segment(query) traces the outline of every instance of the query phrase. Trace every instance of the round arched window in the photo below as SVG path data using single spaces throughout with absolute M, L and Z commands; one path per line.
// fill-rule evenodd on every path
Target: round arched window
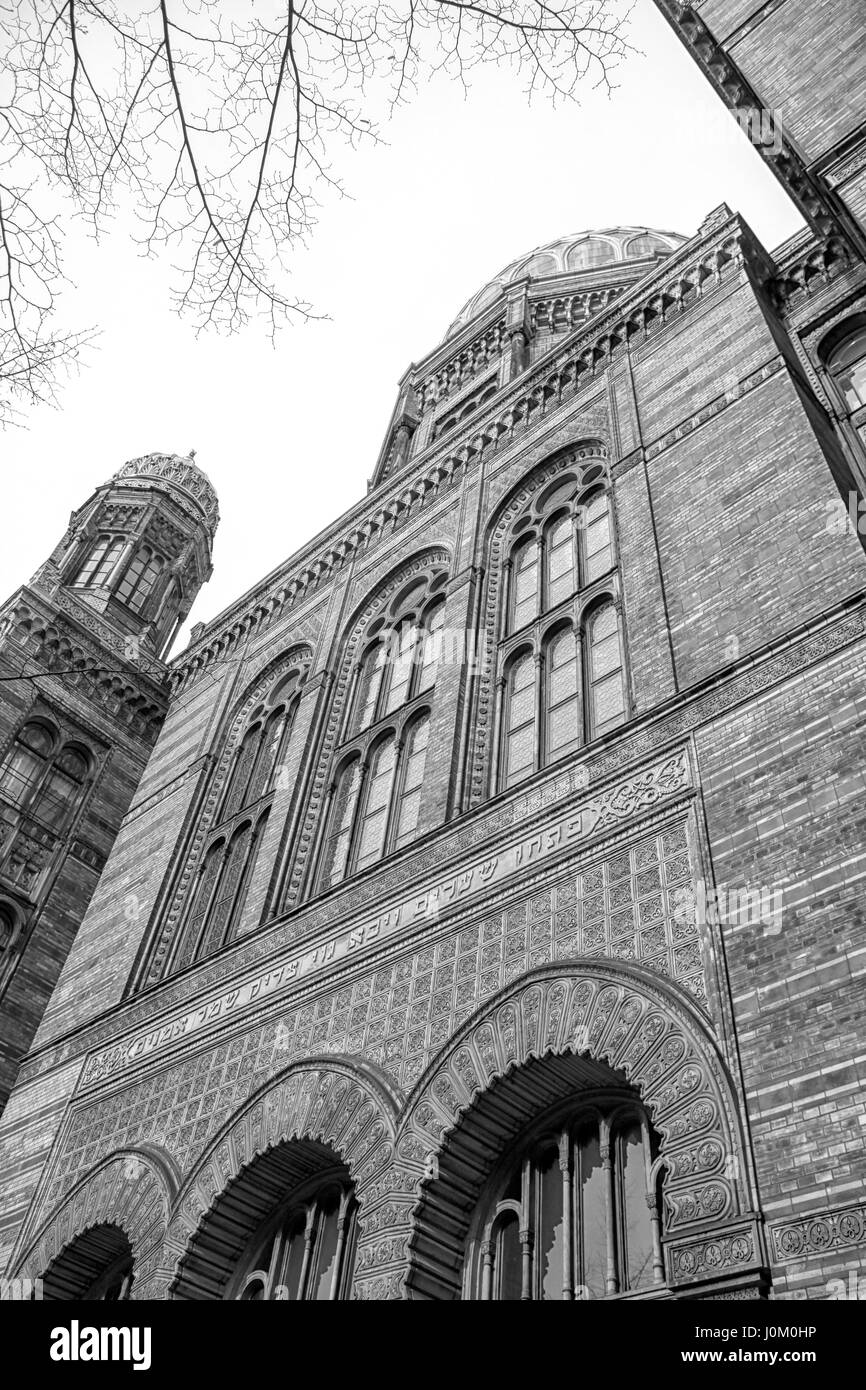
M 299 1190 L 283 1208 L 262 1227 L 248 1247 L 229 1287 L 228 1298 L 240 1301 L 329 1301 L 347 1299 L 350 1292 L 356 1241 L 356 1205 L 353 1185 L 346 1176 L 323 1176 Z
M 481 1203 L 469 1247 L 464 1297 L 494 1301 L 598 1299 L 642 1290 L 664 1282 L 654 1165 L 657 1143 L 646 1114 L 639 1103 L 612 1098 L 574 1107 L 554 1123 L 538 1126 L 506 1156 Z

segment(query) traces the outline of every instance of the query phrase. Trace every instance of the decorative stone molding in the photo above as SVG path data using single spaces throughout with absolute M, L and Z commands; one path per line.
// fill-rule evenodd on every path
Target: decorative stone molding
M 144 984 L 155 983 L 162 975 L 180 919 L 223 793 L 235 751 L 251 712 L 283 674 L 296 667 L 307 670 L 312 659 L 312 649 L 303 643 L 293 646 L 279 658 L 271 659 L 250 685 L 233 711 L 210 782 L 204 803 L 199 813 L 193 838 L 185 853 L 181 873 L 158 935 L 152 943 L 150 959 Z
M 767 109 L 742 71 L 723 45 L 719 44 L 699 12 L 699 6 L 680 0 L 656 0 L 656 4 L 683 42 L 728 109 L 760 112 L 770 120 L 770 137 L 766 122 L 749 122 L 748 133 L 751 143 L 780 180 L 808 222 L 823 239 L 835 234 L 849 241 L 863 252 L 864 240 L 855 223 L 834 200 L 823 179 L 811 173 L 775 115 Z
M 214 1213 L 218 1213 L 222 1196 L 255 1162 L 278 1146 L 309 1138 L 330 1146 L 348 1166 L 363 1219 L 367 1195 L 392 1161 L 396 1116 L 400 1097 L 370 1063 L 325 1057 L 294 1065 L 255 1094 L 222 1131 L 193 1170 L 175 1201 L 166 1233 L 166 1265 L 173 1265 L 173 1293 L 181 1298 L 189 1295 L 197 1243 Z M 361 1229 L 355 1268 L 360 1272 L 375 1270 L 378 1263 L 369 1233 Z M 221 1273 L 227 1279 L 232 1268 L 228 1264 L 224 1270 L 208 1276 L 216 1289 Z M 241 1244 L 254 1233 L 254 1228 L 240 1235 Z
M 840 1249 L 866 1245 L 866 1201 L 835 1210 L 823 1210 L 803 1216 L 794 1221 L 770 1223 L 773 1258 L 781 1263 L 804 1259 Z
M 112 482 L 122 482 L 132 486 L 137 482 L 146 483 L 151 479 L 172 485 L 193 502 L 207 520 L 212 534 L 219 522 L 218 500 L 215 490 L 206 475 L 190 459 L 174 455 L 153 453 L 127 462 L 112 477 Z
M 435 1283 L 438 1260 L 437 1226 L 446 1221 L 451 1246 L 466 1223 L 466 1195 L 482 1181 L 477 1164 L 466 1166 L 460 1144 L 472 1145 L 473 1108 L 483 1094 L 525 1062 L 566 1054 L 587 1056 L 624 1074 L 638 1091 L 661 1138 L 661 1156 L 667 1168 L 664 1193 L 666 1232 L 712 1222 L 712 1239 L 717 1240 L 721 1227 L 732 1239 L 728 1257 L 742 1263 L 754 1256 L 742 1234 L 742 1214 L 751 1206 L 744 1182 L 733 1175 L 746 1172 L 733 1083 L 706 1027 L 675 988 L 662 985 L 637 967 L 585 960 L 547 968 L 521 979 L 468 1021 L 424 1075 L 409 1098 L 397 1136 L 397 1159 L 420 1173 L 421 1196 L 412 1216 L 408 1289 L 417 1281 L 416 1267 L 425 1271 L 420 1288 Z M 514 1127 L 535 1117 L 529 1113 L 515 1116 Z
M 747 1270 L 757 1270 L 763 1267 L 760 1238 L 756 1221 L 733 1226 L 727 1226 L 697 1239 L 667 1241 L 665 1251 L 668 1281 L 673 1285 L 689 1284 L 701 1279 L 717 1279 L 732 1273 L 740 1275 Z
M 32 1279 L 43 1276 L 51 1265 L 75 1239 L 94 1227 L 103 1224 L 118 1226 L 124 1231 L 132 1247 L 134 1262 L 133 1298 L 153 1297 L 150 1281 L 156 1266 L 177 1184 L 170 1162 L 138 1148 L 117 1151 L 97 1165 L 69 1194 L 28 1242 L 26 1253 L 15 1262 L 18 1275 Z

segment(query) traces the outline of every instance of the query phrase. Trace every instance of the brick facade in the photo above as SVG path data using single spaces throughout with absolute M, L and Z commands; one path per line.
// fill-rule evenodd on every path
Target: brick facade
M 648 1297 L 818 1297 L 856 1261 L 866 1235 L 862 1146 L 864 708 L 866 704 L 866 556 L 845 515 L 862 464 L 857 436 L 830 412 L 831 390 L 813 344 L 825 320 L 866 300 L 854 255 L 834 266 L 814 302 L 794 285 L 736 216 L 721 208 L 697 236 L 624 277 L 614 300 L 581 327 L 546 336 L 475 415 L 431 443 L 432 421 L 454 406 L 425 396 L 425 371 L 447 372 L 447 343 L 412 371 L 421 420 L 401 410 L 365 501 L 203 631 L 171 669 L 168 709 L 0 1126 L 0 1266 L 32 1276 L 61 1268 L 87 1231 L 109 1222 L 124 1229 L 134 1261 L 133 1297 L 220 1297 L 266 1207 L 272 1181 L 328 1146 L 352 1180 L 360 1214 L 351 1297 L 458 1297 L 475 1211 L 500 1150 L 550 1106 L 601 1084 L 633 1088 L 660 1137 L 662 1271 Z M 627 702 L 623 722 L 509 790 L 495 790 L 502 673 L 497 650 L 508 571 L 508 518 L 565 473 L 607 485 L 616 542 L 616 571 L 600 584 L 623 624 Z M 473 633 L 472 658 L 444 661 L 437 680 L 415 840 L 322 893 L 316 871 L 364 633 L 424 575 L 442 570 L 445 631 Z M 240 738 L 280 671 L 300 665 L 305 672 L 280 780 L 230 940 L 180 970 L 171 964 L 207 854 L 217 840 Z M 452 351 L 471 353 L 495 306 L 456 328 Z M 227 1201 L 238 1216 L 234 1237 L 220 1236 Z

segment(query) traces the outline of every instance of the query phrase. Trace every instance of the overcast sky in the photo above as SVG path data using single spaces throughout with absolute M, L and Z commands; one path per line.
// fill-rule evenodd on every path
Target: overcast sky
M 389 420 L 399 379 L 409 364 L 435 347 L 462 304 L 504 265 L 547 240 L 589 227 L 642 224 L 692 235 L 709 211 L 725 200 L 771 249 L 802 225 L 793 206 L 730 118 L 650 0 L 636 0 L 631 39 L 642 52 L 619 66 L 612 97 L 584 88 L 579 108 L 526 102 L 512 74 L 501 69 L 478 73 L 467 99 L 454 82 L 434 81 L 389 123 L 386 146 L 340 156 L 339 172 L 353 198 L 326 202 L 311 248 L 297 258 L 293 289 L 330 318 L 284 331 L 273 350 L 261 325 L 232 338 L 196 336 L 169 308 L 170 266 L 140 259 L 123 220 L 99 247 L 79 236 L 67 246 L 66 268 L 76 287 L 65 296 L 64 317 L 101 327 L 99 345 L 62 391 L 59 411 L 43 407 L 29 415 L 27 428 L 2 434 L 4 542 L 0 555 L 0 593 L 5 597 L 37 568 L 64 530 L 71 510 L 126 460 L 151 451 L 187 453 L 191 448 L 218 491 L 222 518 L 214 550 L 215 573 L 194 606 L 191 621 L 207 621 L 364 494 Z

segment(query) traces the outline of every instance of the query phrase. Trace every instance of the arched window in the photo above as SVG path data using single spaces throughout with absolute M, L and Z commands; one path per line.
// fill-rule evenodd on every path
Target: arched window
M 846 333 L 844 326 L 833 333 L 834 344 L 825 357 L 826 366 L 848 410 L 853 413 L 866 407 L 866 321 L 854 324 Z
M 122 552 L 124 542 L 122 537 L 113 537 L 109 535 L 100 535 L 97 539 L 75 578 L 73 582 L 76 587 L 94 587 L 106 584 Z
M 519 631 L 537 617 L 539 594 L 538 553 L 538 544 L 534 536 L 516 546 L 513 557 L 513 594 L 511 631 Z
M 198 872 L 183 911 L 178 942 L 169 968 L 178 969 L 217 950 L 233 939 L 241 925 L 275 792 L 293 789 L 288 759 L 294 722 L 306 672 L 306 664 L 299 664 L 275 679 L 266 694 L 247 713 L 244 722 L 236 724 L 229 735 L 235 744 L 215 821 L 211 827 Z
M 219 837 L 209 846 L 195 885 L 174 964 L 176 970 L 192 961 L 199 960 L 217 950 L 233 938 L 241 921 L 268 818 L 267 809 L 254 827 L 249 820 L 237 827 L 230 838 Z
M 499 731 L 495 785 L 501 790 L 515 785 L 544 766 L 575 752 L 588 739 L 608 731 L 626 717 L 624 662 L 616 612 L 610 599 L 604 605 L 605 618 L 597 606 L 610 587 L 615 558 L 609 495 L 597 487 L 581 490 L 576 477 L 567 473 L 536 496 L 513 523 L 499 659 Z
M 134 1272 L 133 1254 L 128 1238 L 118 1226 L 106 1223 L 93 1226 L 70 1242 L 45 1271 L 42 1280 L 42 1295 L 46 1301 L 125 1301 L 130 1298 Z
M 2 980 L 4 965 L 9 959 L 9 953 L 17 933 L 17 914 L 10 904 L 0 901 L 0 980 Z
M 508 787 L 522 780 L 534 770 L 537 740 L 536 725 L 537 721 L 535 663 L 531 652 L 524 652 L 515 659 L 507 674 L 507 691 L 505 749 L 505 774 L 504 785 Z
M 147 599 L 153 590 L 166 564 L 166 560 L 149 546 L 141 544 L 135 552 L 128 564 L 116 592 L 116 597 L 136 612 L 141 611 Z
M 622 653 L 617 615 L 613 603 L 606 603 L 591 613 L 588 625 L 592 734 L 598 736 L 622 721 L 625 710 L 625 700 Z
M 468 1252 L 466 1297 L 493 1301 L 598 1299 L 646 1289 L 664 1282 L 656 1196 L 656 1137 L 641 1106 L 612 1099 L 574 1108 L 555 1124 L 538 1129 L 511 1152 L 480 1205 Z
M 552 762 L 574 751 L 582 742 L 579 643 L 574 630 L 570 627 L 559 631 L 547 642 L 544 654 L 545 729 L 544 734 L 545 761 Z
M 56 729 L 41 721 L 28 721 L 21 729 L 0 766 L 0 797 L 39 821 L 57 834 L 65 829 L 83 799 L 90 768 L 90 754 L 83 748 L 71 743 L 62 743 Z
M 445 602 L 440 593 L 445 574 L 433 574 L 398 594 L 385 616 L 372 619 L 373 637 L 361 651 L 344 739 L 335 759 L 335 772 L 319 857 L 317 887 L 326 890 L 412 841 L 417 833 L 430 727 L 430 702 L 443 657 Z
M 271 1219 L 250 1244 L 229 1286 L 228 1298 L 240 1301 L 331 1301 L 348 1299 L 350 1295 L 357 1235 L 357 1207 L 352 1183 L 345 1178 L 325 1177 L 308 1186 L 304 1193 L 294 1198 L 275 1220 Z
M 320 881 L 323 889 L 341 881 L 347 874 L 351 838 L 361 781 L 361 765 L 360 756 L 356 756 L 343 766 L 336 779 L 331 809 L 329 830 L 325 840 Z

